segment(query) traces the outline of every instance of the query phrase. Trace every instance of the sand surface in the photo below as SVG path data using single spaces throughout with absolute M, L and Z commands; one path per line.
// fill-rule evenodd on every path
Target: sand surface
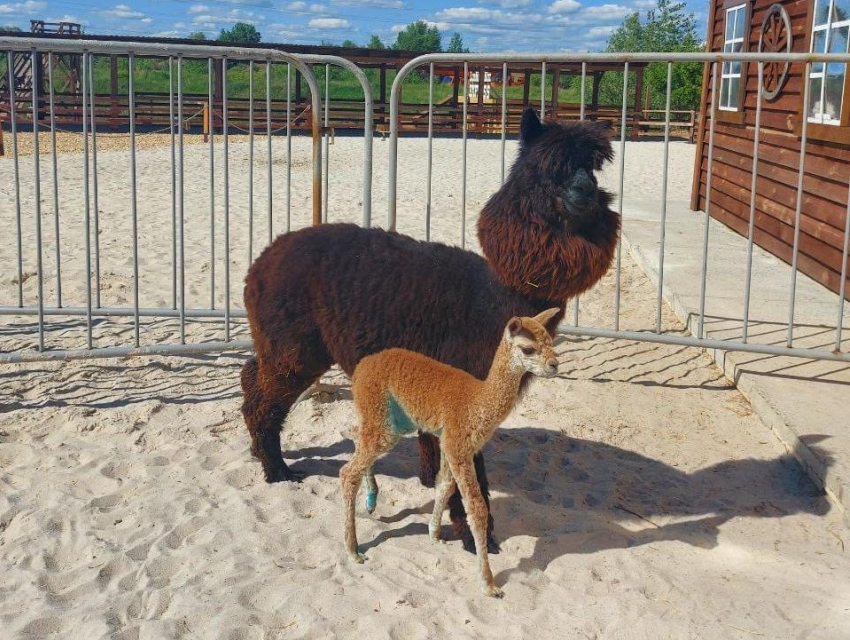
M 841 515 L 817 490 L 708 357 L 695 349 L 575 338 L 558 344 L 563 363 L 558 379 L 537 381 L 485 451 L 493 493 L 492 508 L 503 552 L 490 560 L 506 598 L 498 602 L 478 595 L 474 559 L 455 541 L 440 547 L 427 542 L 427 519 L 434 495 L 418 483 L 416 443 L 408 440 L 376 466 L 382 493 L 374 516 L 358 513 L 358 531 L 369 561 L 351 564 L 343 553 L 338 471 L 353 449 L 345 435 L 355 422 L 347 378 L 335 371 L 324 379 L 330 387 L 295 406 L 282 432 L 286 458 L 308 477 L 302 484 L 266 485 L 248 452 L 237 378 L 243 354 L 0 366 L 0 638 L 530 638 L 846 638 L 850 622 L 850 567 Z M 225 300 L 223 154 L 216 157 L 215 261 L 210 261 L 209 188 L 206 148 L 192 145 L 185 152 L 185 274 L 187 307 L 221 306 Z M 138 151 L 140 305 L 172 305 L 170 150 L 159 146 Z M 133 289 L 127 153 L 103 151 L 98 160 L 102 306 L 131 306 Z M 63 304 L 86 304 L 81 154 L 59 154 Z M 460 140 L 435 141 L 432 240 L 460 241 Z M 248 263 L 248 147 L 235 142 L 230 149 L 230 297 L 241 307 L 241 281 Z M 361 141 L 338 138 L 331 150 L 329 219 L 360 220 Z M 424 236 L 426 141 L 401 141 L 398 230 Z M 499 183 L 499 141 L 469 141 L 466 239 L 473 248 L 475 214 Z M 8 231 L 0 248 L 0 304 L 17 305 L 13 163 L 0 159 L 0 227 Z M 656 199 L 660 193 L 661 144 L 645 142 L 626 145 L 626 188 L 629 198 Z M 624 254 L 622 327 L 647 328 L 655 323 L 654 287 Z M 34 303 L 36 290 L 32 161 L 21 159 L 25 305 Z M 44 292 L 49 306 L 57 301 L 50 158 L 43 165 Z M 308 140 L 293 139 L 292 229 L 310 221 Z M 265 141 L 255 147 L 254 256 L 267 241 Z M 610 324 L 615 282 L 611 273 L 582 302 L 583 324 Z M 693 146 L 671 145 L 670 198 L 688 198 Z M 274 140 L 274 234 L 285 229 L 286 145 Z M 49 347 L 84 346 L 86 325 L 78 318 L 61 318 L 45 332 Z M 33 347 L 32 318 L 6 318 L 17 323 L 0 328 L 0 351 Z M 385 221 L 387 144 L 375 141 L 374 221 Z M 115 318 L 94 324 L 95 346 L 130 344 L 133 325 Z M 177 319 L 143 323 L 142 344 L 180 338 Z M 187 321 L 186 340 L 221 339 L 222 320 Z M 603 183 L 617 188 L 617 161 L 603 175 Z M 678 322 L 665 307 L 664 327 L 676 331 Z M 242 322 L 233 321 L 234 337 L 244 335 Z M 216 292 L 209 290 L 214 263 Z

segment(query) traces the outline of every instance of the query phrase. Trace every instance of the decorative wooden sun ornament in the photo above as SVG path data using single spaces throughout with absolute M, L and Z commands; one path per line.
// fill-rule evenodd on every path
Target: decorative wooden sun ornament
M 791 53 L 793 37 L 791 31 L 791 26 L 788 14 L 781 4 L 774 4 L 768 10 L 764 18 L 761 28 L 759 44 L 759 52 L 770 53 Z M 771 61 L 764 64 L 762 92 L 764 99 L 771 101 L 777 98 L 787 78 L 790 66 L 789 62 Z

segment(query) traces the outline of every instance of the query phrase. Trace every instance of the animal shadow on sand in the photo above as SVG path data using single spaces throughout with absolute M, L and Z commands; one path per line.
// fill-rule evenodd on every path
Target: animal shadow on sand
M 720 526 L 735 517 L 760 518 L 782 517 L 798 513 L 826 514 L 831 507 L 824 494 L 810 480 L 790 454 L 770 459 L 743 458 L 725 461 L 689 473 L 647 456 L 603 442 L 571 437 L 558 431 L 529 427 L 515 427 L 500 430 L 484 449 L 491 480 L 491 491 L 499 494 L 491 500 L 496 536 L 503 544 L 515 536 L 535 537 L 534 552 L 497 577 L 501 585 L 510 573 L 545 569 L 553 560 L 568 554 L 585 554 L 613 548 L 628 548 L 657 542 L 678 541 L 709 550 L 717 545 Z M 286 457 L 297 460 L 291 467 L 308 475 L 327 475 L 336 482 L 339 470 L 354 449 L 351 440 L 343 440 L 328 446 L 312 446 L 289 452 Z M 433 502 L 377 518 L 386 525 L 414 519 L 400 527 L 384 531 L 361 546 L 367 550 L 391 538 L 415 535 L 427 542 L 427 521 Z M 400 478 L 416 477 L 418 459 L 415 439 L 404 439 L 392 453 L 376 462 L 376 474 Z M 812 435 L 805 437 L 811 448 L 823 437 Z M 378 514 L 387 514 L 388 508 L 379 499 Z M 828 454 L 820 453 L 822 459 L 829 460 Z

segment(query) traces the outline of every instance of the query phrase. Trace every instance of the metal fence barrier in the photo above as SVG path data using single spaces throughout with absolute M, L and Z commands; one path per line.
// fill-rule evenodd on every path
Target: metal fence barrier
M 235 340 L 231 334 L 232 319 L 244 317 L 244 312 L 230 306 L 228 133 L 226 86 L 222 111 L 223 137 L 225 307 L 216 309 L 215 274 L 211 272 L 209 309 L 186 307 L 184 213 L 183 66 L 186 59 L 208 59 L 210 82 L 214 63 L 226 68 L 229 60 L 266 65 L 267 136 L 271 149 L 270 67 L 277 63 L 295 67 L 306 79 L 311 93 L 312 141 L 312 211 L 314 224 L 327 221 L 329 139 L 321 123 L 322 108 L 319 85 L 309 65 L 336 65 L 354 73 L 363 88 L 366 129 L 364 140 L 363 225 L 371 224 L 371 89 L 364 73 L 351 63 L 334 57 L 290 55 L 274 51 L 233 48 L 10 38 L 0 38 L 0 51 L 25 51 L 31 54 L 36 74 L 36 56 L 69 53 L 83 55 L 82 117 L 84 146 L 85 256 L 87 274 L 94 273 L 95 288 L 87 277 L 86 305 L 64 306 L 61 296 L 62 257 L 56 248 L 57 305 L 47 306 L 44 299 L 38 135 L 33 137 L 35 218 L 37 242 L 37 305 L 25 306 L 23 292 L 20 173 L 14 95 L 10 102 L 14 170 L 18 304 L 0 307 L 0 315 L 37 316 L 37 349 L 0 353 L 0 363 L 58 359 L 144 355 L 180 355 L 250 349 L 251 340 Z M 541 64 L 541 115 L 545 115 L 546 63 L 581 63 L 581 119 L 585 116 L 585 86 L 589 65 L 600 62 L 624 65 L 619 147 L 618 211 L 623 213 L 629 63 L 662 63 L 667 65 L 667 86 L 664 128 L 664 163 L 662 177 L 659 274 L 655 303 L 655 328 L 651 331 L 621 330 L 621 242 L 618 246 L 615 265 L 616 286 L 611 327 L 581 326 L 578 298 L 573 305 L 573 324 L 559 327 L 566 334 L 616 338 L 706 348 L 850 362 L 850 355 L 841 348 L 850 225 L 849 214 L 844 231 L 842 272 L 834 350 L 794 346 L 796 279 L 806 146 L 806 117 L 803 124 L 794 234 L 793 263 L 786 346 L 753 343 L 748 339 L 757 174 L 763 91 L 759 81 L 753 151 L 749 230 L 745 275 L 746 289 L 743 310 L 743 334 L 740 340 L 718 340 L 705 337 L 705 306 L 707 282 L 712 165 L 714 160 L 715 117 L 709 118 L 707 197 L 704 218 L 698 325 L 692 337 L 661 332 L 671 109 L 671 79 L 673 64 L 684 62 L 707 63 L 713 80 L 710 109 L 717 110 L 719 68 L 724 62 L 737 61 L 757 64 L 760 81 L 767 62 L 786 61 L 805 65 L 804 96 L 809 97 L 812 65 L 817 62 L 848 64 L 850 55 L 764 54 L 569 54 L 547 55 L 519 54 L 428 54 L 415 59 L 401 69 L 392 85 L 387 227 L 394 230 L 396 221 L 400 89 L 407 74 L 427 64 L 431 81 L 428 106 L 428 151 L 423 235 L 430 239 L 434 103 L 433 84 L 435 65 L 446 63 L 462 64 L 466 78 L 470 63 L 500 65 L 505 78 L 512 63 Z M 166 57 L 176 70 L 176 130 L 172 123 L 172 308 L 142 308 L 139 303 L 135 125 L 132 112 L 133 66 L 136 56 Z M 132 235 L 126 249 L 133 254 L 133 304 L 132 308 L 100 306 L 98 226 L 97 143 L 95 115 L 89 112 L 93 81 L 91 55 L 116 54 L 127 56 L 130 73 L 130 163 Z M 44 337 L 46 316 L 85 316 L 86 346 L 80 349 L 46 349 Z M 133 318 L 132 345 L 94 346 L 93 318 Z M 179 342 L 140 343 L 140 318 L 178 318 Z M 187 343 L 186 318 L 222 320 L 223 340 Z M 467 116 L 465 99 L 462 129 L 462 185 L 459 244 L 465 246 L 467 174 Z M 209 168 L 211 269 L 215 268 L 215 192 L 214 141 L 209 137 Z M 53 149 L 54 233 L 59 236 L 55 134 L 52 94 L 47 97 Z M 503 90 L 500 177 L 504 182 L 506 149 L 506 98 Z M 268 220 L 273 216 L 272 157 L 268 154 Z M 287 222 L 290 206 L 291 139 L 287 131 Z M 32 113 L 39 113 L 44 98 L 35 89 L 31 97 Z M 249 171 L 253 173 L 253 119 L 249 127 Z M 253 200 L 250 196 L 249 225 L 253 222 Z M 248 96 L 253 105 L 253 72 Z M 328 101 L 324 102 L 324 119 L 328 122 Z M 89 154 L 94 162 L 89 176 Z M 253 257 L 253 246 L 249 243 L 249 259 Z
M 580 325 L 579 298 L 574 300 L 572 325 L 562 324 L 558 329 L 565 334 L 612 338 L 764 354 L 850 362 L 850 353 L 841 351 L 842 330 L 850 237 L 850 188 L 848 195 L 834 350 L 793 347 L 797 265 L 799 247 L 808 117 L 803 118 L 801 149 L 797 186 L 793 254 L 793 274 L 790 285 L 786 346 L 751 343 L 748 338 L 752 275 L 752 267 L 763 90 L 764 66 L 769 62 L 804 63 L 804 105 L 808 105 L 812 68 L 815 63 L 849 63 L 849 54 L 672 53 L 600 54 L 444 54 L 423 55 L 407 63 L 398 73 L 393 83 L 390 99 L 391 124 L 387 227 L 394 230 L 396 226 L 400 95 L 404 80 L 413 70 L 427 65 L 433 86 L 434 64 L 462 64 L 466 78 L 470 64 L 502 66 L 503 78 L 507 76 L 509 65 L 537 63 L 541 67 L 540 115 L 543 120 L 546 110 L 546 63 L 580 62 L 582 66 L 580 118 L 584 120 L 587 65 L 595 63 L 622 63 L 623 71 L 622 109 L 619 130 L 619 174 L 617 198 L 618 214 L 623 214 L 629 72 L 629 63 L 665 63 L 667 70 L 663 173 L 662 177 L 660 243 L 656 300 L 656 319 L 654 331 L 625 331 L 620 328 L 622 242 L 618 242 L 615 261 L 616 281 L 611 329 Z M 697 62 L 710 65 L 711 85 L 710 113 L 716 113 L 718 106 L 718 68 L 725 62 L 748 62 L 757 64 L 758 78 L 745 279 L 746 287 L 743 306 L 743 334 L 741 340 L 720 340 L 707 338 L 705 334 L 705 308 L 709 243 L 709 220 L 716 117 L 710 117 L 707 199 L 705 210 L 698 328 L 693 336 L 681 336 L 662 333 L 661 318 L 666 231 L 667 192 L 671 114 L 672 71 L 674 63 Z M 466 102 L 465 100 L 462 133 L 463 142 L 461 166 L 460 245 L 466 246 L 467 140 Z M 430 235 L 431 199 L 432 131 L 429 126 L 425 215 L 425 237 Z M 502 138 L 500 172 L 504 182 L 506 105 L 502 91 Z M 429 123 L 434 111 L 433 95 L 430 91 L 428 107 Z
M 364 119 L 367 125 L 364 137 L 362 225 L 371 225 L 372 138 L 371 129 L 373 103 L 371 86 L 363 71 L 347 60 L 333 56 L 294 55 L 272 50 L 226 47 L 7 37 L 0 39 L 0 49 L 10 62 L 24 55 L 29 56 L 32 90 L 25 98 L 31 108 L 18 108 L 23 98 L 17 94 L 12 64 L 7 64 L 9 94 L 0 98 L 8 101 L 8 119 L 11 132 L 14 185 L 17 303 L 0 307 L 0 316 L 36 316 L 37 349 L 0 353 L 0 363 L 139 355 L 191 354 L 250 349 L 250 340 L 235 340 L 231 334 L 232 320 L 245 317 L 245 312 L 231 305 L 230 179 L 227 69 L 230 64 L 247 64 L 249 77 L 248 96 L 248 264 L 254 259 L 254 87 L 255 65 L 265 66 L 265 131 L 268 157 L 266 169 L 268 242 L 273 238 L 274 190 L 272 175 L 272 66 L 286 64 L 286 142 L 285 231 L 289 231 L 292 193 L 291 72 L 293 67 L 305 77 L 311 96 L 312 144 L 312 224 L 327 221 L 329 174 L 329 128 L 321 126 L 322 96 L 312 66 L 324 65 L 327 79 L 330 66 L 337 66 L 354 74 L 364 91 Z M 139 252 L 135 94 L 136 62 L 141 57 L 168 61 L 171 217 L 171 307 L 141 307 L 139 301 Z M 98 184 L 97 124 L 94 106 L 94 55 L 126 56 L 128 81 L 129 168 L 131 235 L 133 302 L 132 307 L 102 306 L 100 197 L 104 196 Z M 213 82 L 215 67 L 221 65 L 221 118 L 223 199 L 218 210 L 224 214 L 224 230 L 216 230 L 216 147 L 213 134 L 208 137 L 209 227 L 209 308 L 193 308 L 187 305 L 185 229 L 187 225 L 184 178 L 184 64 L 207 59 L 209 106 L 213 111 Z M 54 99 L 53 56 L 80 55 L 81 61 L 80 121 L 82 126 L 85 256 L 85 304 L 68 306 L 63 298 L 63 257 L 60 242 L 60 195 Z M 41 187 L 43 171 L 38 135 L 32 135 L 34 207 L 37 290 L 35 304 L 25 304 L 23 259 L 21 183 L 27 179 L 20 165 L 17 133 L 23 124 L 38 132 L 49 128 L 52 159 L 52 202 L 55 245 L 55 304 L 47 305 L 44 293 Z M 85 347 L 76 349 L 54 349 L 45 344 L 46 316 L 85 317 Z M 132 344 L 96 346 L 93 328 L 97 318 L 133 319 Z M 179 343 L 143 345 L 141 318 L 175 318 L 179 320 Z M 221 338 L 200 343 L 187 342 L 186 319 L 222 319 Z M 223 233 L 224 305 L 216 309 L 216 235 Z M 47 58 L 46 95 L 40 95 L 42 56 Z M 327 126 L 328 96 L 326 90 L 325 122 Z

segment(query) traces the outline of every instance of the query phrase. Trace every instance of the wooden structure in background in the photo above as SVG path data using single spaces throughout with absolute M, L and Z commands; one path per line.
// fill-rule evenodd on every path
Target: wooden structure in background
M 377 71 L 377 85 L 374 97 L 374 129 L 379 132 L 387 130 L 389 125 L 389 94 L 391 82 L 389 75 L 420 54 L 413 52 L 320 46 L 261 44 L 257 47 L 291 52 L 343 56 L 364 69 Z M 126 129 L 128 113 L 127 95 L 119 91 L 118 57 L 110 56 L 110 91 L 94 97 L 95 116 L 98 126 Z M 434 106 L 434 132 L 439 133 L 459 133 L 462 128 L 463 97 L 460 93 L 462 65 L 449 65 L 434 72 L 454 76 L 452 97 Z M 579 118 L 579 105 L 560 102 L 558 90 L 561 78 L 566 75 L 581 76 L 581 63 L 548 63 L 545 103 L 546 118 Z M 610 120 L 618 129 L 621 118 L 621 105 L 599 105 L 599 90 L 604 73 L 622 71 L 622 64 L 610 63 L 587 64 L 587 86 L 591 96 L 584 113 L 587 118 Z M 522 100 L 508 100 L 508 131 L 517 131 L 522 110 L 529 105 L 540 109 L 540 94 L 531 87 L 533 77 L 540 74 L 540 64 L 516 63 L 509 67 L 509 74 L 525 78 Z M 501 101 L 484 102 L 483 92 L 479 92 L 478 99 L 468 104 L 467 128 L 470 135 L 499 135 L 501 131 Z M 656 114 L 645 110 L 642 104 L 645 63 L 630 63 L 630 85 L 634 87 L 636 102 L 627 112 L 633 139 L 639 132 L 655 125 Z M 168 126 L 169 94 L 136 92 L 137 123 L 141 126 L 159 127 Z M 331 97 L 330 126 L 338 130 L 357 130 L 363 127 L 362 101 L 336 100 Z M 62 126 L 78 126 L 81 113 L 81 99 L 78 86 L 63 90 L 57 86 L 55 98 L 57 123 Z M 310 104 L 306 88 L 300 73 L 295 72 L 292 115 L 294 130 L 310 129 Z M 427 133 L 428 110 L 425 104 L 405 101 L 402 93 L 401 128 L 402 133 Z M 66 32 L 35 32 L 36 36 L 79 38 L 106 41 L 152 41 L 160 43 L 197 44 L 196 40 L 106 36 Z M 183 95 L 186 127 L 202 127 L 204 106 L 208 101 L 206 93 L 197 95 Z M 230 96 L 228 100 L 228 120 L 236 130 L 247 128 L 248 118 L 247 96 L 241 99 Z M 209 126 L 212 131 L 220 130 L 222 94 L 221 65 L 215 65 L 214 100 L 209 112 Z M 277 131 L 285 127 L 285 101 L 274 100 L 272 107 L 272 130 Z M 265 100 L 255 100 L 255 131 L 263 133 L 265 125 Z M 25 122 L 29 117 L 25 91 L 19 86 L 16 92 L 19 102 L 19 117 Z M 470 67 L 470 73 L 488 71 L 494 76 L 502 74 L 500 65 Z M 693 130 L 692 119 L 684 112 L 678 120 L 682 127 Z M 8 91 L 0 89 L 0 109 L 8 102 Z M 229 47 L 229 43 L 205 41 L 205 45 Z M 423 74 L 427 83 L 427 66 L 412 72 Z
M 772 99 L 763 98 L 756 189 L 754 242 L 786 262 L 792 262 L 802 122 L 809 112 L 798 263 L 799 270 L 836 292 L 839 288 L 850 170 L 850 99 L 846 83 L 850 76 L 842 65 L 832 65 L 837 73 L 846 73 L 843 100 L 820 95 L 818 82 L 812 77 L 812 98 L 808 110 L 803 104 L 805 65 L 797 64 L 772 69 L 765 65 L 765 94 L 775 93 Z M 712 117 L 715 121 L 714 153 L 710 215 L 744 236 L 748 234 L 758 78 L 757 64 L 741 66 L 739 86 L 733 81 L 737 70 L 727 66 L 717 74 L 731 76 L 718 85 L 719 108 L 710 109 L 712 82 L 708 68 L 705 72 L 699 123 L 691 209 L 705 209 L 708 162 L 708 134 Z M 715 52 L 727 50 L 812 52 L 812 36 L 816 1 L 823 12 L 830 0 L 711 0 L 707 51 Z M 727 22 L 741 18 L 740 38 L 727 37 Z M 828 103 L 836 118 L 824 123 L 821 101 Z M 812 119 L 811 108 L 819 109 Z

